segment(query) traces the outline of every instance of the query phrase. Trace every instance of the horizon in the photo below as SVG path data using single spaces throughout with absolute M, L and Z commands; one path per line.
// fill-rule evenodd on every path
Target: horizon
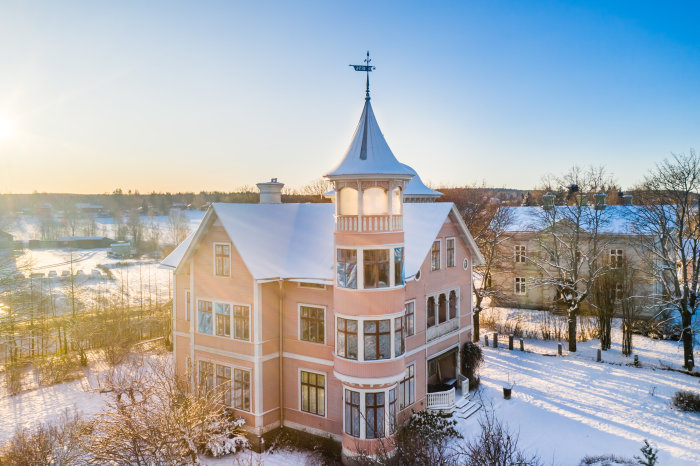
M 78 2 L 4 5 L 0 17 L 0 41 L 20 45 L 0 51 L 0 69 L 13 70 L 0 76 L 0 193 L 101 194 L 119 188 L 150 192 L 230 191 L 275 177 L 295 190 L 320 178 L 340 161 L 360 117 L 366 77 L 347 66 L 361 63 L 368 48 L 372 57 L 371 96 L 379 124 L 396 158 L 414 168 L 427 185 L 452 187 L 478 184 L 531 191 L 547 173 L 561 174 L 573 165 L 605 165 L 622 189 L 633 188 L 654 165 L 674 153 L 687 153 L 698 141 L 700 90 L 700 32 L 692 26 L 700 11 L 696 4 L 600 3 L 568 1 L 523 6 L 515 2 L 448 4 L 437 8 L 420 5 L 358 3 L 349 6 L 312 3 L 253 5 L 216 2 L 196 6 L 184 3 L 115 5 Z

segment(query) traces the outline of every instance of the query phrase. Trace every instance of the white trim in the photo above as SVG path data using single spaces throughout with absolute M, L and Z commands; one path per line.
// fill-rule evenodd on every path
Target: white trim
M 254 378 L 255 406 L 253 411 L 256 413 L 261 413 L 263 409 L 262 364 L 262 345 L 256 344 L 254 348 Z M 255 321 L 254 334 L 254 343 L 262 342 L 262 285 L 257 283 L 254 287 L 254 300 L 253 313 Z M 262 427 L 263 418 L 261 417 L 255 419 L 256 427 Z
M 436 353 L 434 353 L 429 356 L 426 355 L 426 364 L 429 360 L 434 359 L 455 349 L 459 351 L 459 347 L 460 343 L 458 342 Z
M 232 255 L 232 242 L 212 242 L 213 266 L 213 270 L 212 272 L 214 277 L 223 278 L 231 278 L 232 274 L 231 275 Z M 229 247 L 228 252 L 229 250 L 228 259 L 228 275 L 218 275 L 216 272 L 216 245 L 225 245 Z
M 306 343 L 317 344 L 325 345 L 327 340 L 326 336 L 327 326 L 327 307 L 324 305 L 313 304 L 303 303 L 297 302 L 297 339 L 302 342 Z M 312 308 L 321 309 L 323 310 L 323 321 L 324 325 L 323 334 L 323 342 L 314 342 L 306 340 L 302 340 L 301 327 L 301 306 Z
M 297 280 L 298 285 L 298 288 L 312 289 L 319 290 L 326 290 L 328 285 L 324 282 L 320 283 L 316 283 L 313 281 L 303 281 L 299 280 L 298 282 Z M 305 286 L 305 284 L 320 285 L 322 285 L 320 287 L 316 286 Z M 296 280 L 289 280 L 292 281 L 296 281 Z
M 371 378 L 365 377 L 358 377 L 342 374 L 334 370 L 333 374 L 337 379 L 346 384 L 363 385 L 379 385 L 395 383 L 402 379 L 404 374 L 403 369 L 399 375 Z M 366 389 L 366 391 L 378 391 L 376 390 Z
M 335 270 L 337 270 L 337 251 L 340 249 L 349 249 L 357 251 L 357 279 L 356 277 L 357 286 L 356 290 L 371 291 L 383 290 L 401 288 L 405 286 L 405 283 L 397 285 L 395 281 L 394 248 L 404 248 L 404 275 L 405 275 L 405 243 L 391 243 L 393 244 L 370 245 L 362 246 L 354 245 L 346 246 L 339 244 L 335 244 Z M 365 288 L 364 283 L 364 250 L 388 250 L 389 254 L 389 286 L 373 288 Z M 408 278 L 404 276 L 404 280 L 407 282 Z M 337 286 L 337 276 L 334 284 Z M 347 289 L 342 287 L 339 288 Z
M 328 398 L 328 374 L 324 372 L 298 367 L 297 374 L 297 383 L 298 395 L 297 399 L 298 403 L 298 411 L 302 413 L 311 415 L 322 418 L 328 418 L 327 402 Z M 301 385 L 302 383 L 301 372 L 311 373 L 324 376 L 324 415 L 321 415 L 307 411 L 302 410 L 302 394 Z
M 371 440 L 385 438 L 393 434 L 398 426 L 394 426 L 394 431 L 390 430 L 392 425 L 391 422 L 389 404 L 389 392 L 394 389 L 396 394 L 395 405 L 395 410 L 394 414 L 396 417 L 401 410 L 400 408 L 398 382 L 390 386 L 380 389 L 371 389 L 350 387 L 344 384 L 342 386 L 341 400 L 342 404 L 342 433 L 356 439 Z M 383 422 L 384 434 L 382 437 L 375 437 L 371 439 L 366 439 L 366 426 L 367 422 L 366 415 L 366 393 L 384 393 L 384 424 Z M 353 435 L 345 432 L 345 390 L 359 393 L 360 397 L 359 411 L 360 433 L 359 438 Z
M 334 364 L 332 360 L 329 360 L 318 358 L 287 352 L 283 352 L 283 357 L 302 361 L 322 365 L 333 366 Z
M 514 286 L 513 291 L 514 289 L 514 295 L 521 296 L 526 296 L 527 294 L 526 278 L 524 277 L 514 277 Z M 524 292 L 523 290 L 524 287 Z
M 172 280 L 174 292 L 174 296 L 172 300 L 172 329 L 173 333 L 172 342 L 174 359 L 176 359 L 177 351 L 177 342 L 174 333 L 177 327 L 177 291 L 177 287 L 176 276 L 174 272 L 172 272 Z M 176 362 L 175 364 L 174 364 L 176 369 Z
M 427 351 L 431 347 L 444 341 L 455 336 L 458 336 L 468 330 L 471 330 L 472 326 L 468 326 L 464 327 L 461 327 L 452 332 L 448 333 L 420 346 L 409 351 L 406 351 L 403 356 L 407 358 L 421 351 Z M 426 353 L 426 359 L 429 357 Z M 429 356 L 432 357 L 432 355 Z
M 405 315 L 405 306 L 401 311 L 387 314 L 368 316 L 350 316 L 343 314 L 335 313 L 335 320 L 334 324 L 336 333 L 334 350 L 336 357 L 344 360 L 371 363 L 389 361 L 404 357 L 406 352 L 404 347 L 404 351 L 400 356 L 395 356 L 395 343 L 394 339 L 395 329 L 395 319 Z M 379 359 L 365 359 L 364 350 L 364 322 L 369 321 L 379 321 L 382 320 L 390 320 L 390 357 Z M 353 359 L 338 355 L 338 340 L 337 336 L 338 330 L 338 318 L 357 321 L 358 325 L 358 338 L 357 359 Z M 404 345 L 406 339 L 404 335 Z
M 254 363 L 258 361 L 265 362 L 279 357 L 279 352 L 271 353 L 267 355 L 257 358 L 254 356 L 223 350 L 202 345 L 194 344 L 194 348 L 198 351 L 214 354 L 221 356 L 228 357 Z

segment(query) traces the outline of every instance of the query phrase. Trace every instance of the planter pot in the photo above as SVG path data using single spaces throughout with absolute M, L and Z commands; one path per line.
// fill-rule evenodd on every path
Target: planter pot
M 503 393 L 504 399 L 510 399 L 511 397 L 512 387 L 503 387 Z

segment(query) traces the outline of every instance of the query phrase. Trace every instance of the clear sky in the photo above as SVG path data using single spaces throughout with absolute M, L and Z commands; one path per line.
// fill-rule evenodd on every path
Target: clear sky
M 657 161 L 700 144 L 700 2 L 591 1 L 547 2 L 524 1 L 442 2 L 278 2 L 0 1 L 0 192 L 111 192 L 114 188 L 166 191 L 228 190 L 276 177 L 291 186 L 305 185 L 333 168 L 348 145 L 363 105 L 364 76 L 346 65 L 361 62 L 368 48 L 378 69 L 372 75 L 372 102 L 380 125 L 397 158 L 415 168 L 427 183 L 457 185 L 484 181 L 489 185 L 528 188 L 538 183 L 543 173 L 564 171 L 573 164 L 606 164 L 625 188 L 636 182 Z

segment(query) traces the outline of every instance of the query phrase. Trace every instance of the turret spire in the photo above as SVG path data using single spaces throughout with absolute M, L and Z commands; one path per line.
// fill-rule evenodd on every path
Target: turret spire
M 365 59 L 364 58 L 365 65 L 348 65 L 353 67 L 355 71 L 366 71 L 366 100 L 370 100 L 369 81 L 369 72 L 373 71 L 376 67 L 370 65 L 371 60 L 370 55 L 368 50 Z

